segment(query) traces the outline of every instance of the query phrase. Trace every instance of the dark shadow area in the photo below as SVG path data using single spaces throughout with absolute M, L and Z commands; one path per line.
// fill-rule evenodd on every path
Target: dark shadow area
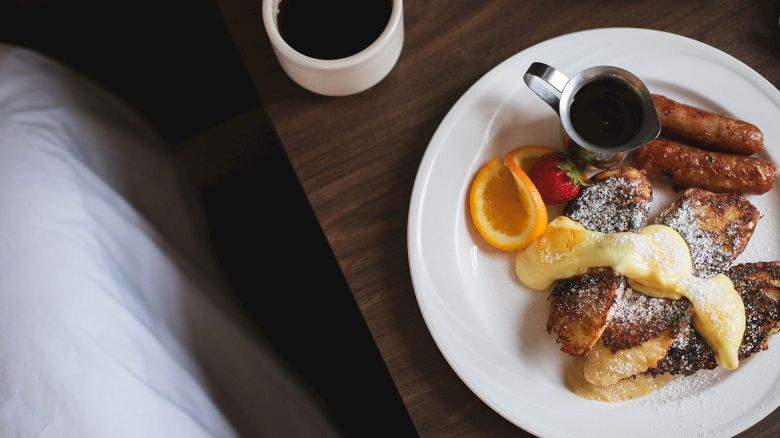
M 417 435 L 322 232 L 288 161 L 281 149 L 276 148 L 255 166 L 211 186 L 204 191 L 204 203 L 217 254 L 241 302 L 277 350 L 320 396 L 335 424 L 348 436 L 382 436 L 403 437 Z
M 168 141 L 174 143 L 258 106 L 259 100 L 215 4 L 208 0 L 137 0 L 126 2 L 83 0 L 64 1 L 46 0 L 7 0 L 0 3 L 0 41 L 30 48 L 61 61 L 104 86 L 132 105 L 157 128 Z

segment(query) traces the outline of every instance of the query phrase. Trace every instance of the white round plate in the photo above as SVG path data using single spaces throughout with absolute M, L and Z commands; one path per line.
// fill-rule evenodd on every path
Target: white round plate
M 421 162 L 411 200 L 408 230 L 409 261 L 418 303 L 432 335 L 450 365 L 472 391 L 497 412 L 525 430 L 541 436 L 731 436 L 758 422 L 780 405 L 780 335 L 770 342 L 770 349 L 742 363 L 736 371 L 702 371 L 691 377 L 679 379 L 655 394 L 622 403 L 609 404 L 582 399 L 567 389 L 562 375 L 570 358 L 560 351 L 554 336 L 546 332 L 548 309 L 547 293 L 525 289 L 513 275 L 513 254 L 495 250 L 481 239 L 470 220 L 466 197 L 472 177 L 484 163 L 518 145 L 533 143 L 561 146 L 556 114 L 524 85 L 523 74 L 533 61 L 545 62 L 570 76 L 593 65 L 617 65 L 638 75 L 652 92 L 749 121 L 763 129 L 768 150 L 761 156 L 778 158 L 780 151 L 780 91 L 742 62 L 708 45 L 672 34 L 640 29 L 613 28 L 579 32 L 548 40 L 514 55 L 485 75 L 460 98 L 439 126 Z M 763 215 L 747 248 L 736 262 L 780 260 L 778 189 L 750 199 Z M 651 218 L 678 196 L 662 184 L 654 181 L 654 202 Z

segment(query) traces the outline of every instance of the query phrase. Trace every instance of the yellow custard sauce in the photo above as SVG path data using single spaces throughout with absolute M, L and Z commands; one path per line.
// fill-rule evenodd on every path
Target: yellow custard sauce
M 544 234 L 518 253 L 515 264 L 518 279 L 527 287 L 538 290 L 546 290 L 557 280 L 583 274 L 591 267 L 609 266 L 629 278 L 631 286 L 641 292 L 654 297 L 676 299 L 686 297 L 694 307 L 693 326 L 713 350 L 718 365 L 728 369 L 735 369 L 738 365 L 738 352 L 745 330 L 745 312 L 742 300 L 729 279 L 722 274 L 706 279 L 693 276 L 693 268 L 688 246 L 681 236 L 671 228 L 661 225 L 650 225 L 635 233 L 601 233 L 586 230 L 581 224 L 562 215 L 550 222 Z

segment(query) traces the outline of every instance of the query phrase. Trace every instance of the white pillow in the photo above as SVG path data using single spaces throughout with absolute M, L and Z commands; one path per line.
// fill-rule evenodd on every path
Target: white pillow
M 306 394 L 298 388 L 252 336 L 240 328 L 222 280 L 207 250 L 199 217 L 160 138 L 130 110 L 101 89 L 59 65 L 30 51 L 0 45 L 0 430 L 3 436 L 104 437 L 298 436 L 331 436 L 332 428 Z

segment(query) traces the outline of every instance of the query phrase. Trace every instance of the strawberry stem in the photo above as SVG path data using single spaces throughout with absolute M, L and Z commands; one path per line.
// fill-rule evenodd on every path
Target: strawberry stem
M 557 165 L 558 168 L 565 171 L 572 183 L 578 186 L 583 186 L 583 187 L 588 185 L 584 180 L 579 170 L 575 164 L 568 160 L 566 160 Z

